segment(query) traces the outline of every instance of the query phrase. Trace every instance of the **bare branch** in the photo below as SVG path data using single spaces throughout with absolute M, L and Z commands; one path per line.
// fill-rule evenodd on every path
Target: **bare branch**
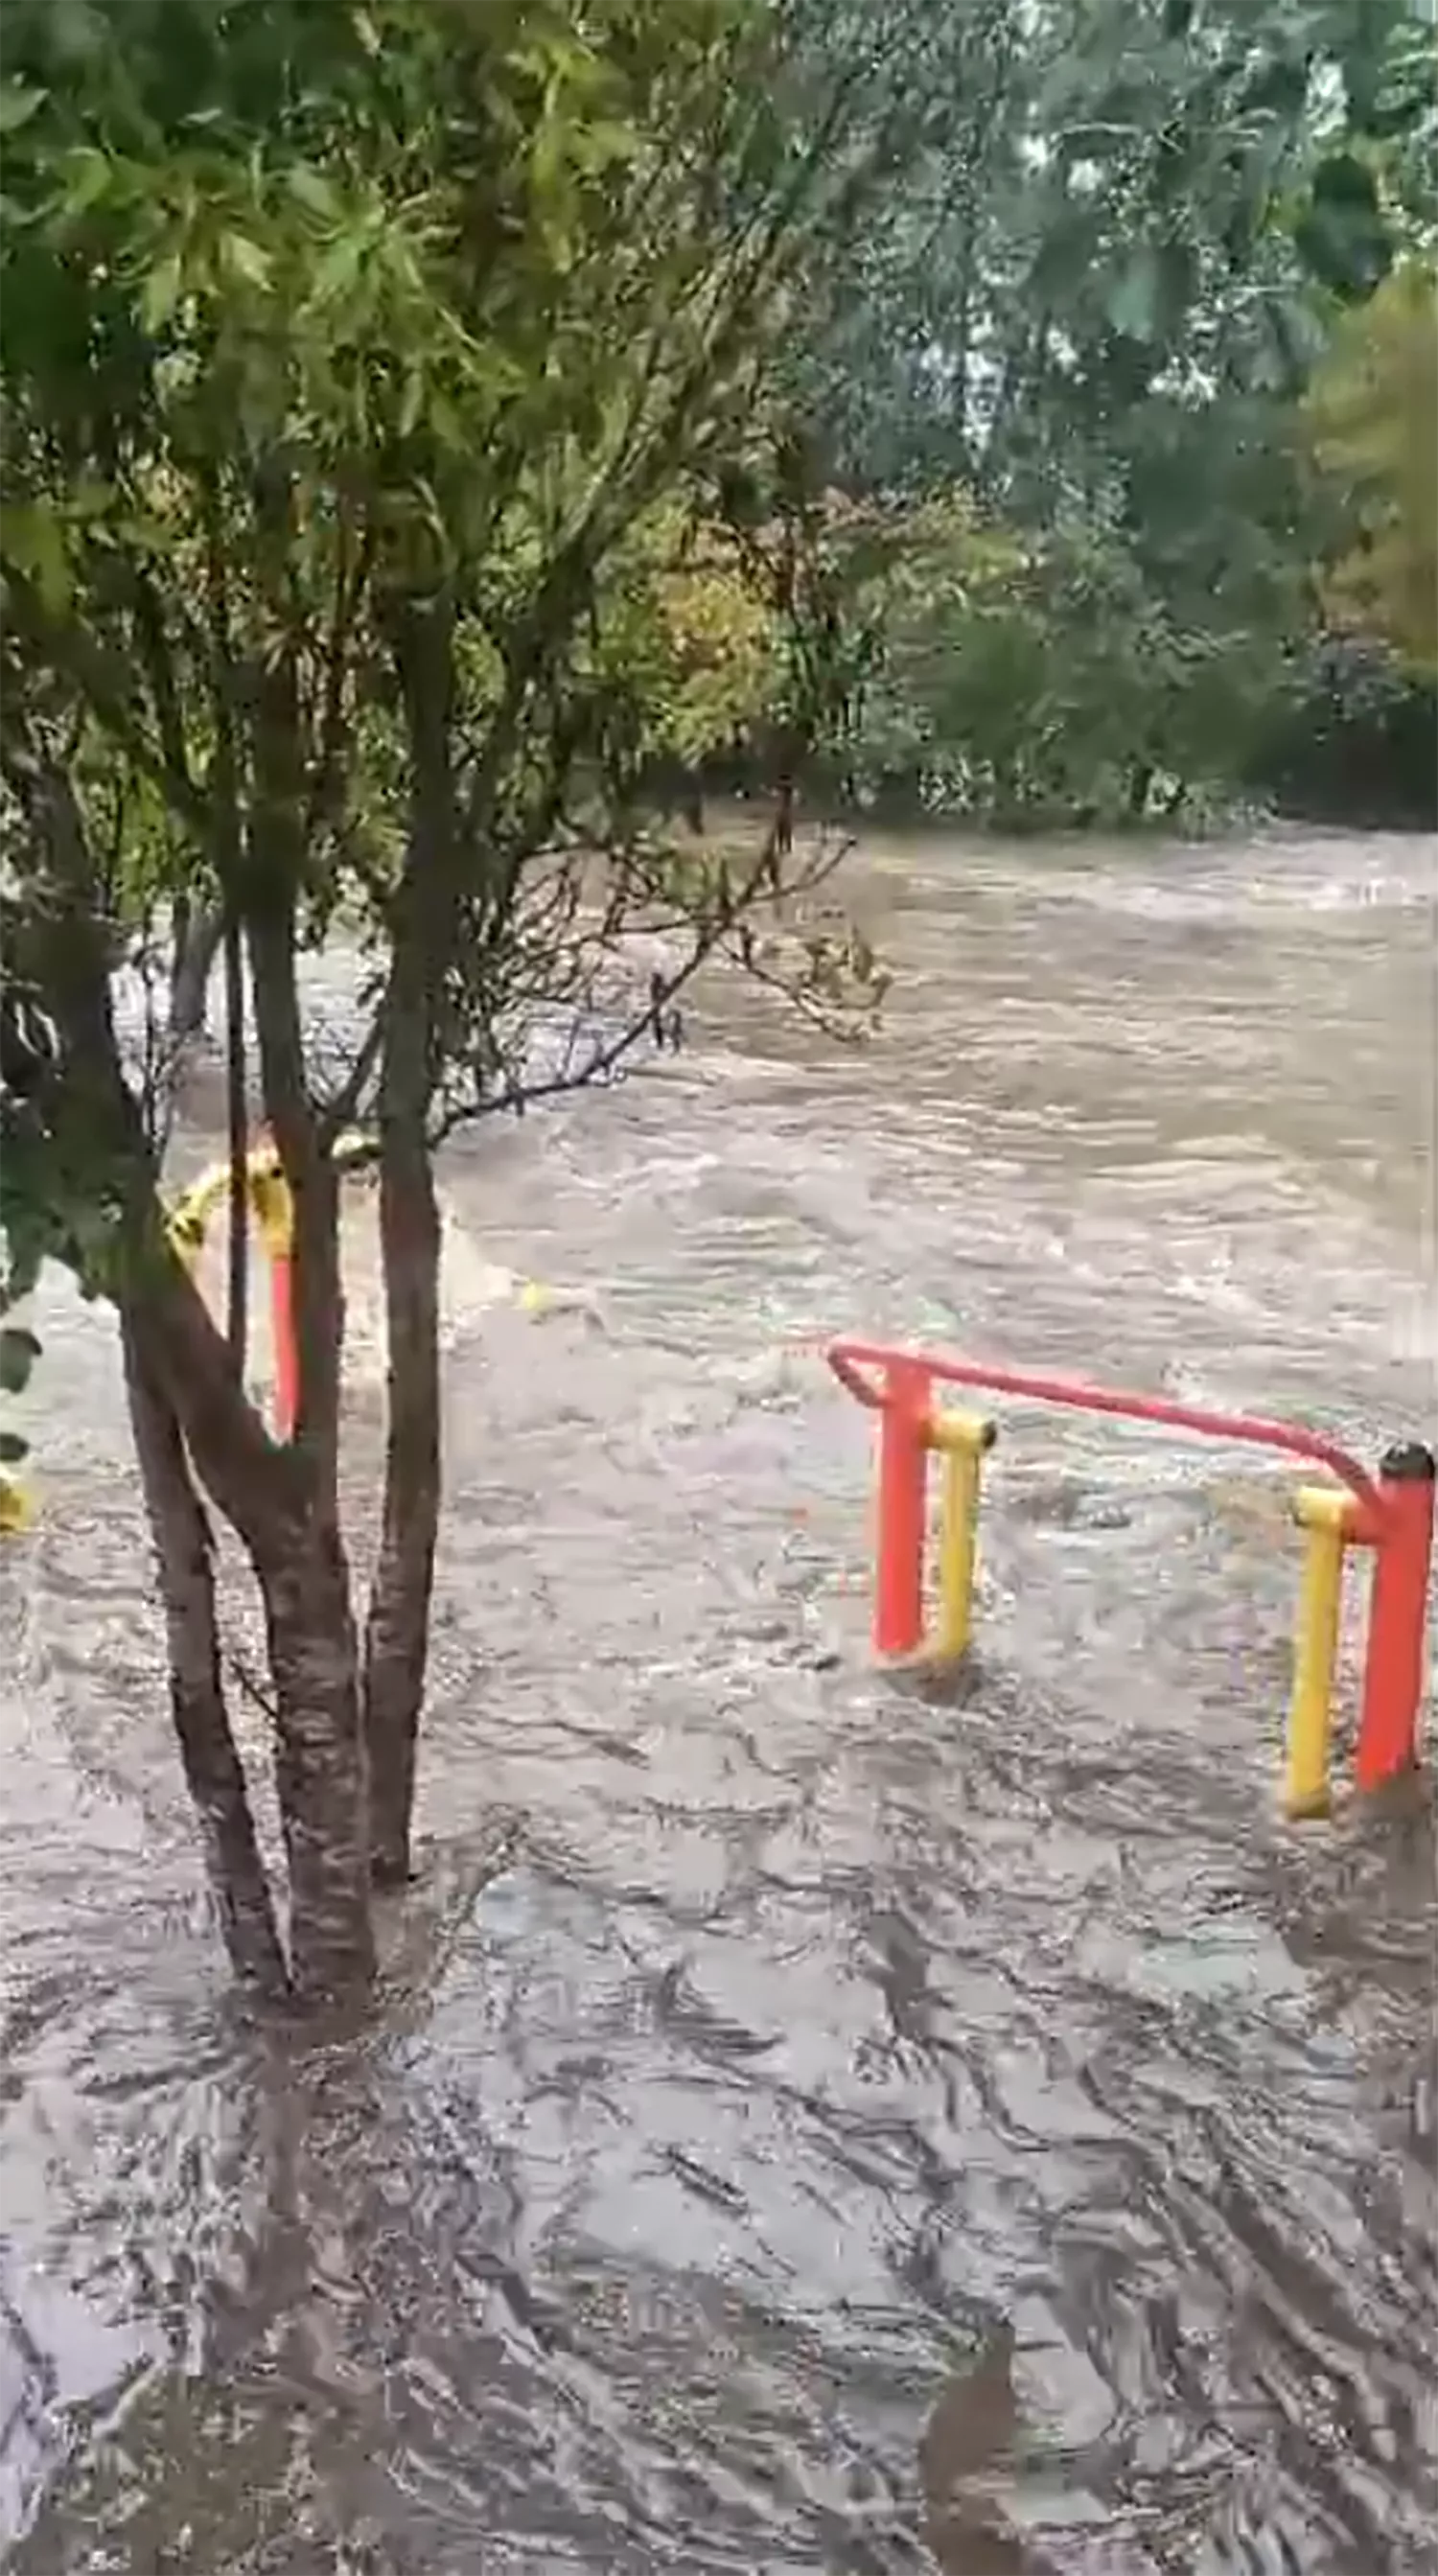
M 612 917 L 572 954 L 569 975 L 560 977 L 560 959 L 549 949 L 543 988 L 524 997 L 508 955 L 502 980 L 507 1000 L 529 999 L 538 1008 L 580 996 L 564 1060 L 552 1073 L 515 1077 L 444 1103 L 429 1129 L 433 1146 L 479 1118 L 507 1111 L 520 1115 L 531 1106 L 606 1082 L 623 1070 L 640 1045 L 656 1036 L 656 1010 L 670 1011 L 707 961 L 726 954 L 754 981 L 782 994 L 831 1031 L 843 1029 L 842 1015 L 806 986 L 801 975 L 788 977 L 742 938 L 744 916 L 779 885 L 781 900 L 816 888 L 840 863 L 848 842 L 816 850 L 790 885 L 783 884 L 781 863 L 784 816 L 780 814 L 727 900 L 700 916 L 675 908 L 669 923 L 689 929 L 689 951 L 652 987 L 642 1010 L 630 1014 L 616 1034 L 597 1039 L 581 1060 L 575 1058 L 583 1022 L 595 1008 L 595 975 L 625 941 L 661 937 L 661 924 L 647 915 L 628 924 Z M 657 852 L 651 872 L 640 853 L 627 846 L 621 855 L 626 865 L 637 861 L 631 895 L 643 900 L 663 882 Z M 582 963 L 586 950 L 593 962 L 587 970 Z

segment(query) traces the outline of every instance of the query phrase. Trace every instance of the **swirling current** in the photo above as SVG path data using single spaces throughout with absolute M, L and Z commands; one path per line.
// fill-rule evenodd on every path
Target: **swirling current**
M 236 2010 L 210 1928 L 168 1724 L 147 1550 L 108 1322 L 49 1290 L 31 1414 L 44 1487 L 39 1526 L 0 1560 L 0 2545 L 15 2573 L 643 2576 L 999 2576 L 1419 2576 L 1438 2565 L 1438 2104 L 1434 1808 L 1424 1793 L 1299 1829 L 1274 1812 L 1296 1561 L 1281 1465 L 1120 1425 L 1007 1404 L 987 1486 L 975 1668 L 949 1692 L 874 1674 L 867 1656 L 868 1425 L 810 1347 L 829 1330 L 934 1339 L 983 1357 L 1320 1421 L 1363 1455 L 1438 1428 L 1434 1138 L 1438 853 L 1431 842 L 1283 835 L 1187 850 L 875 844 L 850 863 L 847 894 L 897 975 L 884 1033 L 853 1053 L 732 984 L 708 991 L 684 1051 L 615 1090 L 456 1144 L 444 1163 L 447 1491 L 422 1796 L 420 1885 L 386 1932 L 381 2005 L 363 2034 L 284 2036 Z M 349 1224 L 349 1468 L 358 1509 L 373 1487 L 381 1349 L 372 1213 L 358 1192 Z M 263 1718 L 241 1705 L 246 1750 L 263 1779 Z

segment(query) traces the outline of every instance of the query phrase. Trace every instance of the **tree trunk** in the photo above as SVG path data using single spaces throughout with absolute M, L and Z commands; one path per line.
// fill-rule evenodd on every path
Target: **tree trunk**
M 290 1948 L 293 1985 L 303 2001 L 327 2001 L 364 1990 L 375 1974 L 368 1857 L 368 1801 L 357 1640 L 338 1500 L 339 1417 L 344 1311 L 339 1234 L 339 1181 L 309 1084 L 297 969 L 299 888 L 305 875 L 307 797 L 296 659 L 289 649 L 265 666 L 254 726 L 255 795 L 246 833 L 244 919 L 263 1100 L 293 1204 L 293 1287 L 298 1380 L 297 1420 L 285 1462 L 294 1476 L 298 1510 L 277 1553 L 269 1529 L 251 1551 L 264 1598 L 277 1723 L 277 1772 L 291 1895 Z
M 223 1889 L 239 1893 L 232 1912 L 256 1961 L 278 1959 L 243 1783 L 220 1692 L 208 1529 L 188 1467 L 242 1537 L 264 1597 L 275 1698 L 277 1770 L 290 1876 L 291 1991 L 307 2002 L 362 1996 L 373 1979 L 366 1788 L 357 1645 L 339 1524 L 334 1472 L 341 1316 L 325 1285 L 338 1272 L 335 1181 L 326 1158 L 310 1198 L 311 1257 L 310 1320 L 319 1429 L 311 1442 L 277 1448 L 244 1394 L 225 1342 L 167 1238 L 153 1158 L 118 1060 L 95 875 L 71 778 L 37 756 L 27 774 L 27 818 L 44 845 L 58 899 L 46 912 L 36 967 L 45 1005 L 64 1035 L 61 1064 L 48 1107 L 65 1150 L 110 1173 L 118 1221 L 107 1264 L 124 1330 L 135 1434 L 162 1561 L 181 1747 Z M 268 1073 L 284 1093 L 299 1161 L 316 1157 L 312 1122 L 290 1076 L 300 1054 L 292 940 L 273 981 Z
M 170 1000 L 170 1038 L 178 1044 L 203 1033 L 207 1028 L 209 983 L 223 935 L 224 913 L 218 904 L 194 909 L 187 897 L 176 905 L 175 941 Z
M 290 1887 L 290 1952 L 293 1989 L 303 2003 L 320 2003 L 363 1992 L 373 1981 L 375 1960 L 369 1897 L 367 1793 L 356 1640 L 345 1557 L 333 1530 L 312 1522 L 305 1543 L 279 1561 L 257 1567 L 264 1599 L 277 1726 L 276 1766 Z
M 421 1114 L 419 1128 L 386 1137 L 381 1165 L 380 1216 L 388 1344 L 388 1428 L 381 1542 L 370 1598 L 365 1641 L 365 1718 L 368 1759 L 371 1870 L 376 1886 L 397 1886 L 408 1880 L 417 1737 L 423 1700 L 441 1488 L 441 1447 L 438 1364 L 440 1223 Z
M 207 1873 L 216 1901 L 225 1945 L 237 1979 L 273 1999 L 286 1995 L 289 1983 L 265 1869 L 256 1840 L 243 1767 L 230 1727 L 222 1683 L 210 1528 L 192 1476 L 180 1429 L 166 1396 L 141 1358 L 132 1323 L 124 1317 L 122 1335 L 129 1408 L 166 1617 L 172 1716 L 188 1788 L 201 1828 Z
M 237 1380 L 243 1384 L 247 1364 L 249 1264 L 248 1112 L 244 1007 L 244 969 L 242 925 L 232 906 L 226 913 L 223 938 L 226 1009 L 226 1094 L 229 1167 L 229 1207 L 227 1341 Z
M 391 640 L 405 708 L 413 775 L 411 816 L 405 865 L 391 920 L 392 956 L 380 1081 L 380 1217 L 388 1344 L 386 1477 L 380 1545 L 369 1608 L 365 1646 L 365 1721 L 370 1780 L 370 1863 L 376 1886 L 399 1886 L 408 1878 L 417 1739 L 423 1700 L 441 1488 L 438 1333 L 440 1226 L 426 1126 L 436 1071 L 435 1025 L 444 972 L 457 930 L 457 828 L 450 728 L 455 689 L 453 604 L 442 600 L 421 612 L 400 613 Z

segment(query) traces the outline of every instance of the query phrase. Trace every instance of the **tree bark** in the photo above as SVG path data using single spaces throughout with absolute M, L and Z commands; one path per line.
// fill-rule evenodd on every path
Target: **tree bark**
M 344 1312 L 339 1233 L 339 1181 L 309 1086 L 297 967 L 299 889 L 304 879 L 306 782 L 296 660 L 288 649 L 263 671 L 254 718 L 254 797 L 244 851 L 244 920 L 264 1107 L 292 1199 L 298 1409 L 286 1462 L 293 1473 L 299 1512 L 277 1557 L 266 1533 L 253 1555 L 264 1599 L 277 1724 L 277 1776 L 291 1888 L 290 1952 L 293 1987 L 302 2001 L 329 2001 L 367 1988 L 375 1969 L 368 1858 L 368 1796 L 357 1640 L 338 1500 L 339 1419 Z
M 380 1175 L 380 1218 L 388 1344 L 388 1429 L 381 1537 L 366 1624 L 364 1675 L 371 1872 L 377 1887 L 401 1886 L 410 1875 L 410 1840 L 418 1732 L 423 1699 L 441 1490 L 441 1449 L 438 1357 L 441 1224 L 423 1132 L 387 1138 Z
M 247 1362 L 249 1263 L 248 1112 L 244 1010 L 244 968 L 242 927 L 233 906 L 227 908 L 223 934 L 226 1007 L 226 1096 L 229 1167 L 229 1206 L 227 1340 L 237 1379 L 243 1384 Z
M 257 1569 L 263 1593 L 277 1724 L 276 1769 L 289 1875 L 291 1976 L 300 2002 L 327 2003 L 365 1991 L 373 1981 L 375 1958 L 369 1899 L 367 1789 L 356 1639 L 345 1558 L 334 1530 L 315 1520 L 295 1553 Z
M 76 1169 L 108 1167 L 116 1216 L 103 1279 L 121 1314 L 148 1502 L 166 1536 L 161 1562 L 175 1666 L 175 1716 L 203 1820 L 216 1836 L 224 1826 L 225 1885 L 253 1889 L 253 1865 L 246 1857 L 244 1786 L 218 1687 L 207 1528 L 189 1468 L 242 1538 L 264 1597 L 276 1707 L 276 1763 L 290 1875 L 290 1991 L 308 2003 L 361 1997 L 373 1980 L 365 1768 L 356 1637 L 338 1517 L 334 1467 L 340 1336 L 337 1301 L 325 1302 L 325 1279 L 338 1271 L 336 1180 L 301 1095 L 292 1132 L 301 1159 L 314 1152 L 320 1180 L 308 1203 L 313 1242 L 310 1309 L 319 1430 L 312 1442 L 277 1448 L 246 1398 L 226 1344 L 168 1240 L 152 1152 L 122 1072 L 111 1010 L 107 955 L 82 813 L 68 773 L 33 753 L 25 775 L 27 818 L 45 850 L 57 898 L 36 921 L 32 970 L 64 1040 L 45 1112 Z M 283 1087 L 300 1052 L 292 941 L 271 983 L 270 1074 Z M 248 1940 L 257 1916 L 252 1896 L 243 1910 Z
M 290 1985 L 295 1998 L 308 2005 L 362 1997 L 372 1982 L 375 1962 L 369 1903 L 367 1804 L 357 1645 L 343 1545 L 332 1517 L 314 1504 L 314 1476 L 293 1450 L 274 1446 L 235 1380 L 227 1347 L 191 1284 L 176 1268 L 170 1276 L 138 1279 L 126 1309 L 135 1350 L 176 1417 L 206 1487 L 242 1537 L 262 1595 L 274 1702 L 276 1777 L 288 1865 Z
M 209 982 L 223 936 L 224 914 L 219 904 L 194 908 L 186 897 L 176 906 L 175 945 L 170 994 L 170 1037 L 176 1044 L 203 1033 L 207 1027 Z
M 388 1340 L 386 1469 L 380 1544 L 365 1630 L 365 1714 L 369 1777 L 370 1866 L 375 1886 L 399 1886 L 408 1879 L 416 1754 L 425 1682 L 442 1475 L 438 1356 L 440 1225 L 426 1125 L 435 1081 L 437 1001 L 457 924 L 457 831 L 450 723 L 454 691 L 453 603 L 442 601 L 397 614 L 391 638 L 405 710 L 413 774 L 408 848 L 391 922 L 392 953 L 380 1081 L 380 1223 Z
M 272 2000 L 288 1994 L 289 1981 L 264 1864 L 255 1833 L 243 1767 L 231 1730 L 223 1689 L 216 1608 L 211 1530 L 192 1477 L 180 1429 L 163 1389 L 144 1364 L 131 1320 L 122 1315 L 122 1342 L 130 1415 L 165 1610 L 172 1718 L 191 1800 L 199 1820 L 208 1879 L 215 1897 L 225 1946 L 237 1979 Z
M 1144 757 L 1136 757 L 1130 764 L 1127 785 L 1127 803 L 1130 820 L 1139 821 L 1145 817 L 1153 778 L 1153 765 Z

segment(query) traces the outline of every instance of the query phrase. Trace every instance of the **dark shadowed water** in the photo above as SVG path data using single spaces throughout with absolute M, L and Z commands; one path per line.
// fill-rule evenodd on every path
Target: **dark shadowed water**
M 1012 1364 L 1072 1368 L 1213 1403 L 1313 1414 L 1362 1451 L 1435 1430 L 1434 1055 L 1438 858 L 1432 844 L 1327 839 L 1195 852 L 871 852 L 852 894 L 901 975 L 888 1035 L 853 1058 L 730 990 L 657 1076 L 456 1152 L 446 1172 L 449 1491 L 424 1792 L 425 1882 L 390 1936 L 384 2009 L 366 2038 L 296 2047 L 246 2028 L 228 2005 L 173 1762 L 112 1338 L 102 1317 L 53 1301 L 38 1412 L 44 1520 L 0 1565 L 6 1681 L 0 1724 L 0 2525 L 17 2571 L 310 2571 L 891 2576 L 924 2568 L 1095 2576 L 1424 2576 L 1438 2523 L 1438 2095 L 1432 1806 L 1287 1830 L 1273 1812 L 1295 1565 L 1281 1471 L 1122 1427 L 1008 1407 L 988 1493 L 978 1672 L 948 1700 L 868 1670 L 864 1584 L 869 1425 L 795 1342 L 827 1328 L 930 1335 Z M 358 1204 L 351 1245 L 354 1478 L 363 1492 L 379 1411 L 372 1211 Z M 510 1274 L 558 1292 L 540 1314 L 516 1306 Z

